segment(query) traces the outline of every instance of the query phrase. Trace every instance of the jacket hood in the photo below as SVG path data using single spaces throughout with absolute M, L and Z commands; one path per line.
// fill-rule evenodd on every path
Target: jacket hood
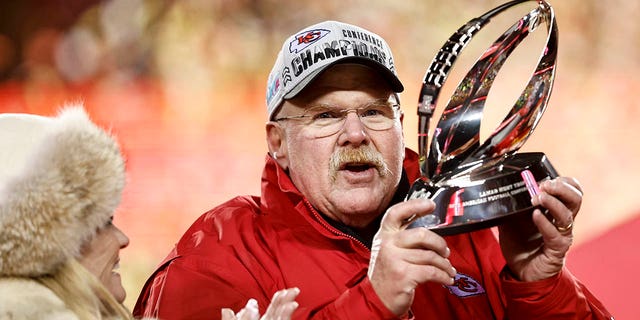
M 83 244 L 95 235 L 98 230 L 109 222 L 120 200 L 125 181 L 124 161 L 117 143 L 112 136 L 92 123 L 81 106 L 72 106 L 62 110 L 57 117 L 44 117 L 27 114 L 0 114 L 0 276 L 36 276 L 53 273 L 67 258 L 79 256 Z

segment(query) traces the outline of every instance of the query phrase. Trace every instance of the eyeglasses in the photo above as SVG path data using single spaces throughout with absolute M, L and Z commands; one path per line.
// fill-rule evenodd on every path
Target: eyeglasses
M 324 105 L 314 106 L 306 109 L 302 115 L 286 116 L 274 119 L 274 121 L 295 120 L 299 120 L 303 121 L 305 125 L 315 131 L 315 135 L 317 138 L 330 136 L 338 132 L 343 126 L 348 113 L 355 112 L 358 116 L 361 122 L 366 128 L 377 131 L 387 130 L 393 127 L 401 113 L 399 105 L 391 103 L 386 101 L 376 101 L 359 108 L 341 109 L 334 107 Z

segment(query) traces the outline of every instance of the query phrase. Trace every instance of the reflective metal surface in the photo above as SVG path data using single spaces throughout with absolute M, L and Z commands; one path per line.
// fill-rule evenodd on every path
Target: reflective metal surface
M 497 224 L 505 216 L 525 211 L 531 211 L 530 196 L 527 192 L 513 193 L 509 188 L 527 191 L 522 173 L 526 171 L 530 180 L 533 175 L 536 182 L 558 176 L 544 154 L 516 154 L 517 150 L 523 145 L 538 123 L 547 105 L 553 84 L 557 55 L 557 28 L 553 9 L 544 1 L 538 1 L 538 6 L 518 21 L 494 42 L 477 61 L 458 86 L 443 112 L 433 134 L 428 155 L 427 149 L 429 121 L 434 111 L 441 88 L 458 56 L 476 33 L 496 15 L 513 6 L 527 1 L 520 0 L 506 3 L 470 21 L 456 31 L 439 51 L 427 70 L 420 95 L 418 107 L 419 121 L 419 149 L 422 178 L 415 182 L 407 198 L 429 197 L 435 200 L 438 208 L 434 214 L 423 217 L 412 223 L 411 227 L 428 227 L 442 234 L 449 234 L 468 231 Z M 484 105 L 496 75 L 508 57 L 527 35 L 542 24 L 546 25 L 547 41 L 531 79 L 509 113 L 486 141 L 480 143 L 480 127 Z

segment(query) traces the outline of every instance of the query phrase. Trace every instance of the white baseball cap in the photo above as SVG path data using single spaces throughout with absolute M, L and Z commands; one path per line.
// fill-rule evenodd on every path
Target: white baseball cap
M 294 97 L 300 92 L 316 77 L 323 71 L 334 64 L 347 62 L 364 64 L 377 69 L 389 83 L 394 92 L 402 92 L 404 88 L 397 75 L 391 50 L 385 40 L 377 34 L 356 26 L 336 21 L 325 21 L 303 29 L 286 39 L 268 78 L 266 94 L 266 100 L 269 120 L 273 119 L 283 101 Z

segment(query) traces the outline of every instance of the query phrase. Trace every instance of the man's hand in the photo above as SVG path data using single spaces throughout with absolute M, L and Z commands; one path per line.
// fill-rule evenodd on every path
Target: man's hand
M 373 240 L 368 276 L 375 291 L 388 309 L 398 316 L 405 314 L 409 309 L 413 301 L 415 288 L 420 284 L 428 281 L 451 285 L 456 272 L 447 258 L 450 252 L 444 239 L 426 228 L 405 229 L 410 219 L 433 212 L 435 205 L 433 201 L 425 199 L 415 199 L 396 204 L 387 210 L 381 222 L 380 228 Z
M 540 193 L 532 199 L 533 205 L 543 207 L 549 212 L 545 214 L 539 209 L 534 210 L 532 218 L 526 216 L 499 226 L 500 244 L 509 269 L 516 278 L 523 281 L 535 281 L 545 279 L 553 276 L 560 272 L 564 265 L 566 254 L 572 244 L 573 238 L 572 229 L 574 219 L 579 210 L 582 200 L 582 190 L 576 179 L 560 177 L 555 179 L 543 182 L 540 186 Z

